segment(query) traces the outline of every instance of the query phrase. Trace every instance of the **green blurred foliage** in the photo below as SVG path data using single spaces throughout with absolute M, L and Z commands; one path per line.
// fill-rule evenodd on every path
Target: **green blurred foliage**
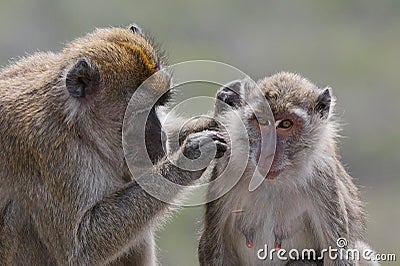
M 174 63 L 192 59 L 210 59 L 225 62 L 239 68 L 256 79 L 283 70 L 299 72 L 321 86 L 331 86 L 337 98 L 337 113 L 344 125 L 340 147 L 343 161 L 362 189 L 368 213 L 368 240 L 378 252 L 396 252 L 400 258 L 400 212 L 399 203 L 400 141 L 400 88 L 399 84 L 400 64 L 400 0 L 319 1 L 315 0 L 283 1 L 214 1 L 210 0 L 198 1 L 137 1 L 123 0 L 119 1 L 39 0 L 1 0 L 0 5 L 0 65 L 6 66 L 11 58 L 17 59 L 25 54 L 40 51 L 61 49 L 64 43 L 98 27 L 113 25 L 124 25 L 135 22 L 152 33 L 169 55 L 169 62 Z M 196 265 L 196 232 L 200 227 L 201 207 L 184 209 L 158 234 L 162 265 Z M 206 92 L 211 96 L 214 92 Z

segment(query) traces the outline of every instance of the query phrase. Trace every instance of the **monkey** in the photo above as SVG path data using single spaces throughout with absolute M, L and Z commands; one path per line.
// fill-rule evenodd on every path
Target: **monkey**
M 280 72 L 255 83 L 244 80 L 237 80 L 226 85 L 217 92 L 214 118 L 222 124 L 221 128 L 228 143 L 238 143 L 242 146 L 249 145 L 249 155 L 245 170 L 240 179 L 230 191 L 216 200 L 206 204 L 198 250 L 200 265 L 356 265 L 379 265 L 375 262 L 366 260 L 358 261 L 357 257 L 345 256 L 346 248 L 360 250 L 360 259 L 363 251 L 370 248 L 364 241 L 365 227 L 365 216 L 362 202 L 357 188 L 341 163 L 337 145 L 338 132 L 340 128 L 334 114 L 335 98 L 330 87 L 320 88 L 298 74 L 286 72 Z M 259 187 L 250 193 L 248 188 L 257 164 L 262 165 L 260 152 L 263 135 L 275 128 L 276 141 L 275 152 L 268 171 Z M 224 170 L 231 154 L 243 152 L 228 149 L 227 154 L 223 159 L 215 162 L 210 176 L 210 180 L 216 180 Z M 301 255 L 303 250 L 312 249 L 316 252 L 316 256 L 288 257 L 288 252 L 292 249 L 297 249 Z M 244 123 L 250 142 L 245 141 L 234 132 L 238 123 Z M 270 106 L 273 118 L 269 116 L 260 97 L 265 97 Z M 209 188 L 208 194 L 211 198 L 220 188 L 216 185 Z M 338 249 L 337 256 L 329 257 L 327 251 L 329 247 Z M 286 260 L 281 259 L 275 254 L 280 251 L 286 251 Z M 272 258 L 269 255 L 272 249 Z
M 123 118 L 131 96 L 144 81 L 162 69 L 165 63 L 162 53 L 145 33 L 136 24 L 129 27 L 113 27 L 98 29 L 69 43 L 59 52 L 41 52 L 25 57 L 5 68 L 0 73 L 0 262 L 8 265 L 158 265 L 153 234 L 170 211 L 171 204 L 158 200 L 147 193 L 137 182 L 137 178 L 130 173 L 124 154 L 122 140 Z M 192 184 L 201 176 L 205 169 L 193 171 L 182 169 L 168 158 L 162 144 L 162 136 L 165 132 L 161 124 L 159 110 L 161 106 L 167 106 L 173 92 L 169 89 L 171 77 L 166 73 L 158 77 L 157 82 L 141 99 L 144 103 L 160 91 L 162 95 L 152 107 L 145 126 L 147 151 L 155 167 L 147 177 L 161 176 L 183 187 L 170 192 L 171 200 L 175 199 L 184 186 Z M 226 149 L 226 144 L 216 131 L 201 129 L 197 131 L 186 128 L 181 147 L 172 152 L 172 158 L 197 159 L 203 151 L 215 150 L 215 158 L 222 157 Z

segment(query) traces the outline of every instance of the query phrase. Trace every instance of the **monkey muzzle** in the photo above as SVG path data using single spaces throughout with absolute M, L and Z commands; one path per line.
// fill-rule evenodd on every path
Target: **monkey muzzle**
M 268 125 L 260 125 L 260 136 L 261 138 L 257 147 L 256 158 L 258 158 L 256 167 L 252 178 L 249 184 L 249 191 L 254 191 L 267 177 L 273 161 L 274 159 L 276 144 L 276 135 L 275 128 L 273 123 L 269 123 Z

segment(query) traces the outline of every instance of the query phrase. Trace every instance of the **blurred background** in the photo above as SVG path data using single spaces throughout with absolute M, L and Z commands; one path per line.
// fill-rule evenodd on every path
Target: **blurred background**
M 193 59 L 210 59 L 224 62 L 237 67 L 257 80 L 280 70 L 298 72 L 321 86 L 331 86 L 337 98 L 337 112 L 344 125 L 340 147 L 343 162 L 361 189 L 368 214 L 368 241 L 380 253 L 397 253 L 397 260 L 400 261 L 400 106 L 400 0 L 367 1 L 361 0 L 348 1 L 344 0 L 328 1 L 307 0 L 289 1 L 239 1 L 221 0 L 185 1 L 181 0 L 163 1 L 125 1 L 33 0 L 1 0 L 0 5 L 0 65 L 5 68 L 9 61 L 37 51 L 59 51 L 65 43 L 98 27 L 136 23 L 151 33 L 167 52 L 170 64 Z M 197 237 L 202 211 L 201 207 L 185 208 L 174 217 L 158 235 L 159 254 L 163 265 L 197 265 Z M 215 92 L 210 89 L 201 94 L 213 96 Z M 382 265 L 396 265 L 400 263 L 386 263 Z

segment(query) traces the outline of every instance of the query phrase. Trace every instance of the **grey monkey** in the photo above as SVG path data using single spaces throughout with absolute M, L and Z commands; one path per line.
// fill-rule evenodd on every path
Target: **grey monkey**
M 363 251 L 370 248 L 364 243 L 365 225 L 364 210 L 356 187 L 340 161 L 336 144 L 339 127 L 334 115 L 334 105 L 335 101 L 330 88 L 319 88 L 309 81 L 297 74 L 282 72 L 257 82 L 259 89 L 270 105 L 275 121 L 275 125 L 268 125 L 269 118 L 263 110 L 263 103 L 253 83 L 245 81 L 235 81 L 222 88 L 217 94 L 217 103 L 215 109 L 215 118 L 226 127 L 226 139 L 239 145 L 249 145 L 249 159 L 244 173 L 238 183 L 226 194 L 218 199 L 207 204 L 205 209 L 204 224 L 198 249 L 200 265 L 359 265 L 376 265 L 376 262 L 363 260 L 358 261 L 355 256 L 346 256 L 346 250 L 355 249 L 359 251 L 360 257 Z M 276 127 L 276 148 L 271 167 L 262 184 L 255 191 L 249 192 L 249 182 L 253 175 L 257 163 L 264 164 L 259 162 L 261 139 L 270 126 Z M 282 249 L 287 250 L 296 249 L 300 252 L 305 249 L 313 249 L 316 253 L 316 260 L 313 255 L 280 261 L 275 254 Z M 216 162 L 210 180 L 215 180 L 223 172 L 232 153 L 241 151 L 227 150 L 228 155 Z M 234 127 L 239 123 L 244 123 L 251 142 L 244 142 L 241 137 L 236 135 Z M 337 248 L 343 259 L 330 257 L 326 250 L 330 247 Z M 346 241 L 344 248 L 338 247 L 338 239 Z M 209 195 L 219 190 L 214 185 L 209 191 Z M 272 250 L 274 254 L 271 261 L 268 252 Z

